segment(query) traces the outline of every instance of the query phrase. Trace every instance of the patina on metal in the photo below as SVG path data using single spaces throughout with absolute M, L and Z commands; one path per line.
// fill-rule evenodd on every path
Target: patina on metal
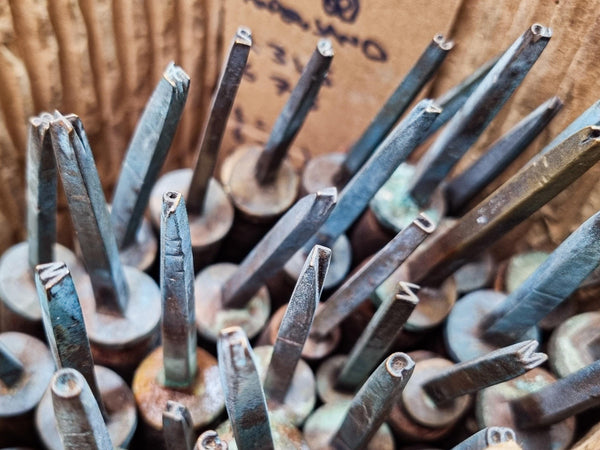
M 337 190 L 333 188 L 328 188 L 316 193 L 307 195 L 298 201 L 275 225 L 244 260 L 234 274 L 222 285 L 222 306 L 229 308 L 243 308 L 269 277 L 280 270 L 284 263 L 319 229 L 329 216 L 337 201 Z
M 516 174 L 444 232 L 437 235 L 429 241 L 425 251 L 416 253 L 407 262 L 409 268 L 411 281 L 423 285 L 438 285 L 452 273 L 493 242 L 537 210 L 574 181 L 600 159 L 600 127 L 586 127 L 567 139 L 547 153 L 537 155 Z
M 490 427 L 486 427 L 482 429 L 451 449 L 452 450 L 484 450 L 491 446 L 493 446 L 504 442 L 508 442 L 512 441 L 517 442 L 517 436 L 512 428 L 504 427 L 497 427 L 494 426 Z
M 600 264 L 600 211 L 584 222 L 581 226 L 559 245 L 531 276 L 514 291 L 495 309 L 489 314 L 482 325 L 484 330 L 483 338 L 489 341 L 501 345 L 517 340 L 532 327 L 568 298 L 579 286 Z
M 187 388 L 194 382 L 198 366 L 196 358 L 197 337 L 195 321 L 194 276 L 191 242 L 185 203 L 181 194 L 176 192 L 166 192 L 163 197 L 163 207 L 160 240 L 161 257 L 160 266 L 160 281 L 162 305 L 162 338 L 164 373 L 164 386 L 172 388 Z
M 416 174 L 411 183 L 409 193 L 416 203 L 422 207 L 428 204 L 431 196 L 439 184 L 482 133 L 522 81 L 547 45 L 552 34 L 550 29 L 538 24 L 534 24 L 518 38 L 500 58 L 444 129 L 439 137 L 418 163 Z
M 86 292 L 79 292 L 95 362 L 128 371 L 137 364 L 152 346 L 160 317 L 160 291 L 152 278 L 135 268 L 122 265 L 102 189 L 89 144 L 81 121 L 74 115 L 64 117 L 57 112 L 50 126 L 53 147 L 71 215 L 87 270 L 91 280 L 93 296 Z
M 355 449 L 366 448 L 369 442 L 384 422 L 391 407 L 398 399 L 412 374 L 415 364 L 409 356 L 403 353 L 393 353 L 377 367 L 352 400 L 339 427 L 332 434 L 329 440 L 329 445 L 334 448 Z
M 399 282 L 398 293 L 380 306 L 348 356 L 347 361 L 340 373 L 336 383 L 337 388 L 353 391 L 359 387 L 368 377 L 377 364 L 389 350 L 396 340 L 408 318 L 417 304 L 419 300 L 416 294 L 420 286 L 406 282 Z
M 410 418 L 421 426 L 432 428 L 451 427 L 464 415 L 471 403 L 470 395 L 488 387 L 515 378 L 545 362 L 547 358 L 544 353 L 534 353 L 539 343 L 532 341 L 526 341 L 493 352 L 483 357 L 457 364 L 443 358 L 435 357 L 418 362 L 412 378 L 403 393 L 402 400 L 403 409 Z
M 283 160 L 287 154 L 289 148 L 309 112 L 326 77 L 334 55 L 331 42 L 327 39 L 321 39 L 302 73 L 285 106 L 275 122 L 270 136 L 256 164 L 255 171 L 255 178 L 262 187 L 273 183 Z
M 441 34 L 437 34 L 426 48 L 417 61 L 378 112 L 367 128 L 348 151 L 342 165 L 334 176 L 338 186 L 342 185 L 354 175 L 379 145 L 425 85 L 432 77 L 444 60 L 448 53 L 454 46 L 453 41 L 448 39 Z
M 198 155 L 187 192 L 187 207 L 189 215 L 202 215 L 206 205 L 210 179 L 213 175 L 218 153 L 225 130 L 226 124 L 245 69 L 252 44 L 251 30 L 245 27 L 239 27 L 233 40 L 213 98 L 207 120 L 198 145 Z
M 187 99 L 190 82 L 190 77 L 171 61 L 166 68 L 162 77 L 151 96 L 138 122 L 128 147 L 112 200 L 111 219 L 113 230 L 119 249 L 122 250 L 137 242 L 137 235 L 148 203 L 152 188 L 164 163 Z
M 48 124 L 55 118 L 47 112 L 29 119 L 26 158 L 26 195 L 27 201 L 26 216 L 27 240 L 13 246 L 6 250 L 0 259 L 0 330 L 5 331 L 11 330 L 25 332 L 42 338 L 41 314 L 35 286 L 34 275 L 35 266 L 58 259 L 66 261 L 79 275 L 78 280 L 80 284 L 83 270 L 74 253 L 65 247 L 56 243 L 57 175 L 56 164 L 53 153 Z
M 548 124 L 562 108 L 563 102 L 557 97 L 552 97 L 529 114 L 489 147 L 475 162 L 448 183 L 444 190 L 450 216 L 460 215 L 465 209 L 470 201 L 480 192 L 520 155 Z
M 344 282 L 338 290 L 328 298 L 322 309 L 318 310 L 311 332 L 311 338 L 318 339 L 324 337 L 334 328 L 338 325 L 372 293 L 378 285 L 382 283 L 435 229 L 435 225 L 424 214 L 420 214 L 410 225 L 403 230 L 379 252 Z
M 200 435 L 195 445 L 194 450 L 228 450 L 229 446 L 225 441 L 221 440 L 217 432 L 213 430 L 208 430 Z
M 89 387 L 84 377 L 73 368 L 64 368 L 58 370 L 53 377 L 50 385 L 52 396 L 52 400 L 56 422 L 64 449 L 69 450 L 91 449 L 96 450 L 113 450 L 113 445 L 106 425 Z
M 332 251 L 325 247 L 316 245 L 310 253 L 294 289 L 284 316 L 281 322 L 264 383 L 264 390 L 267 398 L 281 404 L 285 403 L 285 397 L 292 383 L 297 364 L 301 357 L 302 350 L 312 324 L 315 311 L 319 302 Z
M 53 262 L 36 266 L 36 282 L 42 314 L 42 320 L 46 333 L 46 337 L 57 368 L 72 368 L 77 370 L 85 379 L 104 418 L 108 420 L 108 415 L 104 405 L 94 370 L 94 363 L 86 330 L 80 303 L 68 267 L 62 262 Z
M 29 335 L 18 332 L 5 332 L 0 334 L 0 446 L 5 447 L 17 445 L 37 445 L 37 438 L 33 418 L 33 411 L 38 404 L 44 393 L 55 369 L 51 354 L 43 342 Z
M 285 265 L 285 271 L 291 279 L 296 279 L 308 252 L 316 244 L 324 245 L 334 249 L 330 275 L 325 283 L 326 288 L 337 286 L 345 277 L 350 267 L 351 255 L 341 261 L 343 271 L 333 267 L 341 264 L 336 257 L 335 243 L 344 234 L 367 207 L 370 200 L 390 176 L 398 165 L 406 160 L 423 139 L 423 135 L 431 124 L 441 111 L 433 101 L 426 99 L 419 102 L 410 112 L 388 135 L 358 172 L 348 183 L 341 192 L 338 204 L 328 219 L 317 232 L 292 259 Z M 332 279 L 332 274 L 337 275 L 336 279 Z
M 24 373 L 24 366 L 10 351 L 1 341 L 0 344 L 0 378 L 6 387 L 11 388 L 20 381 Z
M 600 404 L 600 359 L 587 366 L 535 392 L 510 402 L 510 406 L 513 416 L 518 418 L 517 427 L 521 429 L 529 429 L 543 427 L 555 424 Z
M 145 422 L 155 433 L 160 432 L 164 424 L 164 405 L 167 400 L 176 401 L 188 410 L 191 429 L 196 431 L 212 422 L 222 411 L 224 406 L 218 376 L 216 359 L 206 351 L 197 347 L 197 337 L 195 315 L 195 299 L 192 248 L 185 203 L 181 194 L 176 192 L 166 192 L 163 196 L 163 205 L 160 241 L 161 252 L 160 275 L 162 314 L 162 345 L 147 356 L 136 370 L 132 386 L 138 407 Z
M 254 449 L 274 449 L 274 445 L 266 402 L 259 375 L 257 371 L 253 353 L 249 342 L 243 330 L 238 327 L 232 327 L 221 330 L 217 346 L 219 369 L 225 397 L 225 403 L 237 446 L 239 450 Z
M 167 450 L 192 450 L 194 435 L 194 430 L 190 413 L 188 409 L 182 404 L 168 399 L 162 416 L 163 426 L 163 433 L 164 443 Z

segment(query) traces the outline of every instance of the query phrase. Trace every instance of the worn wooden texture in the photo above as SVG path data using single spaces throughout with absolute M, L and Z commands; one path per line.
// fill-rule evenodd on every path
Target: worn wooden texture
M 4 200 L 0 212 L 0 251 L 23 236 L 23 186 L 26 118 L 41 111 L 57 109 L 78 114 L 84 121 L 107 194 L 111 192 L 131 133 L 148 97 L 167 63 L 173 60 L 192 76 L 190 97 L 165 169 L 191 165 L 194 159 L 197 140 L 226 49 L 239 24 L 252 28 L 255 43 L 246 77 L 242 83 L 223 146 L 224 155 L 243 142 L 265 142 L 269 131 L 320 35 L 331 38 L 336 54 L 330 74 L 330 86 L 325 87 L 291 151 L 292 160 L 299 168 L 310 155 L 345 150 L 357 138 L 436 32 L 447 34 L 457 43 L 424 93 L 436 97 L 488 59 L 503 50 L 534 21 L 549 26 L 555 31 L 549 45 L 527 78 L 457 169 L 464 168 L 480 151 L 546 99 L 557 93 L 565 103 L 565 108 L 535 142 L 501 177 L 503 181 L 595 100 L 600 87 L 594 64 L 600 45 L 600 17 L 596 12 L 600 0 L 581 2 L 551 2 L 544 0 L 435 0 L 425 3 L 406 0 L 391 3 L 380 0 L 326 1 L 292 2 L 288 0 L 131 0 L 0 0 L 0 194 Z M 599 167 L 595 168 L 509 236 L 512 245 L 501 242 L 498 248 L 513 248 L 516 236 L 520 247 L 552 248 L 600 207 Z M 62 242 L 71 243 L 65 201 L 59 201 L 59 237 Z

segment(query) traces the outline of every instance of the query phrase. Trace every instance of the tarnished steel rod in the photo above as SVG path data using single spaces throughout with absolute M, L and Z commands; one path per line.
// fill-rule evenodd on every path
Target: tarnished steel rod
M 424 285 L 437 285 L 479 252 L 489 246 L 506 232 L 524 220 L 573 182 L 600 159 L 600 127 L 586 127 L 564 141 L 547 153 L 537 155 L 518 172 L 489 196 L 465 215 L 454 225 L 430 240 L 427 250 L 408 260 L 412 281 Z
M 382 249 L 365 264 L 351 275 L 327 300 L 316 315 L 310 335 L 317 338 L 323 338 L 338 325 L 367 298 L 379 285 L 385 281 L 435 229 L 435 224 L 422 212 L 412 223 L 399 233 Z
M 194 275 L 191 240 L 185 203 L 180 193 L 170 191 L 163 194 L 163 207 L 161 217 L 160 244 L 161 253 L 160 268 L 160 280 L 162 311 L 162 336 L 164 375 L 164 386 L 178 388 L 189 387 L 194 381 L 197 370 L 197 334 L 195 322 Z
M 514 416 L 518 419 L 517 423 L 519 428 L 527 429 L 555 424 L 567 418 L 600 404 L 600 359 L 587 366 L 533 393 L 510 402 L 510 407 Z
M 55 363 L 58 368 L 71 368 L 77 370 L 85 379 L 103 416 L 108 418 L 94 370 L 94 363 L 80 303 L 69 270 L 63 261 L 37 265 L 35 278 L 42 315 L 42 320 L 49 346 L 52 352 Z
M 593 104 L 572 122 L 548 144 L 542 149 L 540 153 L 545 153 L 549 151 L 554 147 L 567 138 L 581 129 L 591 125 L 600 126 L 600 100 Z
M 405 282 L 399 282 L 399 293 L 383 302 L 378 309 L 357 342 L 353 347 L 344 366 L 341 371 L 336 382 L 336 388 L 354 391 L 362 384 L 392 346 L 419 300 L 415 293 L 420 288 L 416 284 Z
M 242 262 L 236 272 L 222 287 L 223 298 L 222 304 L 229 308 L 242 307 L 263 284 L 267 278 L 277 272 L 289 259 L 319 228 L 329 216 L 337 200 L 337 190 L 333 188 L 327 188 L 319 192 L 305 196 L 296 203 L 274 226 Z
M 352 401 L 347 414 L 335 435 L 331 439 L 330 444 L 334 449 L 358 449 L 365 448 L 370 440 L 385 420 L 392 406 L 399 398 L 414 369 L 415 363 L 407 354 L 397 352 L 391 355 L 381 363 L 361 388 Z
M 452 366 L 439 375 L 423 384 L 423 389 L 436 404 L 441 405 L 446 402 L 467 394 L 471 394 L 493 385 L 515 378 L 547 361 L 547 355 L 543 353 L 535 353 L 539 342 L 530 340 L 499 349 L 481 357 Z
M 127 151 L 112 199 L 111 220 L 118 247 L 122 250 L 134 242 L 150 197 L 151 191 L 165 160 L 186 102 L 190 83 L 190 78 L 182 69 L 171 62 L 167 67 L 147 104 L 137 125 Z
M 187 210 L 190 215 L 203 215 L 209 182 L 213 174 L 219 150 L 229 115 L 233 105 L 247 62 L 252 42 L 251 30 L 244 27 L 239 27 L 233 40 L 213 98 L 207 120 L 198 145 L 198 155 L 187 192 Z
M 538 24 L 534 24 L 514 42 L 508 50 L 504 53 L 461 108 L 454 116 L 431 147 L 418 163 L 415 175 L 410 185 L 409 191 L 411 196 L 419 206 L 426 206 L 433 192 L 458 161 L 477 139 L 522 81 L 547 44 L 552 34 L 550 29 Z
M 274 447 L 267 407 L 261 381 L 257 369 L 254 354 L 246 336 L 242 329 L 238 327 L 231 327 L 221 330 L 217 344 L 219 367 L 225 398 L 225 404 L 237 446 L 241 450 L 248 450 L 259 449 L 272 450 Z
M 321 86 L 327 75 L 334 54 L 331 42 L 327 39 L 321 39 L 304 69 L 298 82 L 291 94 L 284 108 L 275 122 L 269 138 L 256 164 L 255 171 L 255 178 L 263 186 L 273 181 L 282 162 L 287 153 L 291 143 L 300 129 L 317 96 Z
M 496 57 L 488 61 L 478 68 L 458 84 L 436 98 L 435 102 L 442 110 L 441 114 L 435 120 L 426 134 L 424 140 L 432 135 L 449 121 L 464 104 L 500 58 Z
M 448 215 L 452 216 L 461 213 L 470 201 L 504 170 L 509 164 L 517 158 L 538 135 L 562 108 L 563 104 L 558 97 L 552 97 L 538 107 L 488 148 L 482 156 L 477 159 L 474 163 L 453 179 L 446 187 L 445 191 L 448 208 Z
M 6 387 L 10 388 L 16 384 L 21 378 L 25 370 L 23 365 L 10 351 L 1 341 L 0 343 L 0 378 Z
M 113 445 L 102 416 L 89 387 L 81 374 L 71 367 L 57 370 L 50 384 L 54 411 L 58 430 L 65 450 L 79 450 L 83 449 L 100 450 L 113 450 Z
M 57 117 L 50 123 L 50 131 L 55 155 L 73 222 L 82 251 L 84 261 L 92 283 L 97 310 L 110 314 L 122 315 L 127 308 L 129 292 L 120 260 L 117 245 L 99 178 L 91 151 L 81 121 L 75 116 L 69 116 L 69 120 L 57 113 Z
M 43 113 L 39 116 L 29 119 L 27 150 L 27 169 L 26 173 L 27 189 L 27 236 L 29 265 L 33 271 L 38 264 L 51 262 L 54 258 L 54 244 L 56 240 L 57 181 L 57 175 L 56 164 L 53 153 L 49 130 L 50 121 L 54 119 L 50 113 Z
M 165 446 L 167 450 L 192 450 L 194 435 L 194 431 L 192 423 L 192 419 L 189 410 L 182 404 L 172 400 L 167 400 L 166 407 L 162 414 L 163 430 L 163 437 Z
M 492 312 L 482 326 L 485 339 L 501 345 L 512 342 L 518 339 L 570 296 L 588 276 L 592 272 L 600 265 L 600 211 L 587 220 L 555 249 L 537 269 Z
M 356 173 L 393 127 L 400 117 L 406 110 L 424 86 L 432 77 L 454 45 L 453 41 L 449 40 L 439 33 L 433 39 L 411 69 L 372 120 L 368 127 L 348 151 L 343 163 L 334 179 L 339 180 L 348 180 Z
M 506 427 L 497 427 L 487 427 L 482 429 L 451 449 L 452 450 L 484 450 L 493 445 L 499 444 L 503 442 L 517 441 L 517 437 L 513 429 Z
M 426 99 L 419 102 L 411 111 L 388 135 L 358 172 L 348 183 L 341 192 L 338 204 L 328 219 L 319 230 L 315 237 L 308 242 L 304 247 L 307 253 L 315 243 L 332 247 L 337 238 L 342 235 L 361 214 L 377 191 L 391 175 L 401 162 L 406 160 L 413 151 L 422 141 L 424 134 L 441 111 L 432 100 Z
M 279 403 L 283 403 L 293 377 L 312 323 L 315 311 L 319 302 L 331 256 L 330 248 L 316 245 L 310 252 L 296 284 L 280 326 L 274 345 L 272 357 L 268 367 L 264 385 L 264 389 L 266 397 Z

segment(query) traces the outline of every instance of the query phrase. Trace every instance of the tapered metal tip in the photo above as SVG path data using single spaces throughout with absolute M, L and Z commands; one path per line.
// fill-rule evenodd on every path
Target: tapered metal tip
M 163 78 L 173 86 L 177 92 L 182 93 L 188 90 L 190 82 L 190 78 L 188 74 L 180 67 L 174 64 L 174 62 L 170 62 L 163 73 Z
M 208 430 L 201 434 L 196 443 L 194 450 L 228 450 L 228 444 L 221 440 L 217 432 L 213 430 Z
M 193 424 L 190 412 L 184 405 L 175 401 L 168 400 L 162 415 L 163 429 L 163 438 L 169 450 L 186 450 L 191 448 L 193 440 Z
M 486 431 L 486 440 L 488 445 L 493 445 L 498 444 L 504 442 L 513 441 L 517 440 L 515 432 L 511 428 L 505 427 L 489 427 Z
M 317 45 L 317 49 L 322 56 L 324 57 L 328 57 L 329 58 L 334 56 L 334 52 L 332 44 L 330 40 L 328 39 L 320 39 Z
M 52 263 L 41 264 L 36 266 L 36 271 L 43 286 L 46 291 L 50 290 L 51 288 L 61 281 L 70 274 L 69 270 L 64 262 L 50 262 Z
M 321 293 L 324 285 L 324 280 L 326 276 L 332 252 L 330 248 L 323 246 L 319 245 L 315 245 L 315 246 L 309 255 L 310 260 L 309 265 L 311 267 L 316 268 L 317 279 L 316 280 L 316 291 L 319 295 Z
M 454 46 L 454 41 L 450 39 L 447 39 L 444 35 L 440 34 L 436 34 L 433 39 L 434 42 L 438 45 L 440 49 L 448 51 L 452 49 Z
M 429 103 L 426 107 L 424 111 L 425 113 L 432 114 L 439 114 L 443 111 L 442 107 L 437 104 L 434 100 L 430 99 L 426 99 Z
M 547 111 L 548 110 L 560 109 L 562 108 L 564 104 L 561 99 L 557 96 L 555 96 L 548 99 L 545 103 Z
M 237 30 L 235 38 L 235 44 L 250 46 L 252 45 L 252 33 L 250 29 L 251 28 L 240 26 Z
M 411 376 L 415 366 L 415 362 L 407 354 L 400 352 L 396 352 L 389 356 L 385 362 L 388 373 L 394 377 L 398 378 L 407 379 Z
M 416 306 L 419 302 L 419 298 L 416 294 L 421 288 L 419 285 L 412 283 L 402 281 L 398 283 L 398 292 L 395 297 L 398 300 L 402 300 L 406 302 L 412 303 Z
M 591 140 L 600 141 L 600 126 L 590 126 L 585 128 L 587 128 L 587 135 L 583 137 L 582 143 L 586 143 Z
M 321 202 L 329 206 L 337 203 L 338 197 L 338 191 L 336 187 L 327 187 L 316 192 L 316 201 Z
M 536 23 L 532 25 L 530 29 L 534 36 L 536 36 L 539 40 L 539 38 L 543 38 L 550 39 L 552 35 L 552 31 L 551 28 L 543 26 L 543 25 Z
M 175 213 L 178 206 L 182 198 L 181 193 L 173 191 L 168 191 L 163 194 L 163 216 L 167 217 Z
M 535 340 L 528 340 L 514 345 L 520 346 L 516 352 L 518 360 L 523 366 L 527 370 L 532 369 L 544 363 L 548 358 L 546 354 L 539 352 L 535 352 L 540 344 Z

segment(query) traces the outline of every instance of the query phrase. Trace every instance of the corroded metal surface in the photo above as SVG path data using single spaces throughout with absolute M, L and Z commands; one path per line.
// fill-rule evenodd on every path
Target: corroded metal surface
M 563 102 L 557 97 L 552 97 L 537 108 L 523 119 L 496 141 L 471 165 L 448 183 L 444 190 L 450 216 L 456 216 L 463 212 L 468 203 L 518 157 L 549 123 L 562 108 Z
M 432 40 L 415 64 L 403 79 L 372 120 L 367 128 L 348 151 L 340 171 L 334 176 L 339 180 L 347 180 L 355 174 L 383 140 L 425 85 L 432 77 L 446 57 L 448 53 L 454 46 L 454 42 L 438 33 Z
M 58 370 L 51 382 L 52 401 L 54 409 L 54 413 L 64 449 L 69 450 L 89 449 L 94 450 L 113 450 L 113 445 L 100 411 L 86 382 L 82 375 L 74 369 L 67 368 Z
M 518 339 L 529 329 L 537 324 L 541 319 L 567 299 L 592 272 L 600 263 L 600 213 L 596 213 L 579 227 L 553 251 L 547 259 L 514 291 L 495 309 L 486 317 L 484 338 L 492 342 L 505 345 Z
M 402 231 L 371 259 L 359 269 L 352 274 L 337 291 L 328 298 L 323 308 L 318 311 L 310 334 L 317 337 L 325 337 L 334 327 L 338 325 L 376 289 L 423 241 L 435 230 L 435 225 L 422 213 L 407 227 Z
M 242 262 L 234 276 L 225 282 L 222 288 L 222 305 L 231 308 L 240 308 L 244 306 L 254 293 L 256 293 L 268 278 L 276 273 L 290 257 L 300 249 L 304 244 L 328 218 L 337 201 L 337 190 L 333 188 L 327 188 L 316 193 L 307 195 L 298 201 L 273 227 Z
M 600 127 L 587 127 L 574 134 L 545 154 L 539 154 L 493 193 L 461 218 L 455 225 L 431 239 L 426 252 L 417 255 L 408 261 L 413 282 L 424 285 L 436 285 L 478 253 L 490 245 L 498 238 L 528 217 L 574 181 L 595 163 L 600 157 Z
M 205 215 L 206 204 L 209 200 L 209 185 L 217 160 L 219 150 L 229 115 L 245 70 L 252 42 L 251 30 L 244 27 L 239 27 L 234 38 L 225 61 L 211 104 L 207 120 L 198 145 L 198 156 L 188 185 L 186 198 L 190 215 L 196 215 L 201 216 Z
M 194 433 L 192 419 L 188 409 L 180 403 L 168 400 L 162 416 L 163 426 L 163 433 L 164 443 L 167 450 L 192 450 L 192 443 Z
M 217 432 L 213 430 L 208 430 L 200 435 L 195 445 L 194 450 L 228 450 L 229 448 L 228 444 L 222 440 Z
M 147 103 L 129 144 L 112 200 L 111 221 L 118 247 L 124 248 L 135 242 L 137 233 L 149 200 L 152 188 L 165 160 L 186 102 L 191 79 L 182 69 L 171 62 L 166 68 L 161 79 Z
M 332 251 L 326 247 L 316 245 L 309 254 L 299 277 L 280 325 L 264 384 L 264 390 L 267 398 L 277 403 L 283 403 L 293 378 L 296 366 L 300 360 L 302 349 L 307 338 L 312 324 L 315 311 L 319 302 Z
M 195 320 L 194 273 L 190 233 L 184 199 L 180 193 L 169 191 L 164 194 L 161 221 L 160 246 L 161 250 L 160 271 L 160 279 L 162 310 L 162 319 L 161 323 L 165 387 L 186 388 L 192 385 L 196 376 L 197 364 L 196 358 L 197 336 Z
M 220 375 L 225 397 L 225 404 L 236 443 L 239 449 L 274 449 L 274 444 L 266 402 L 260 378 L 256 366 L 254 354 L 246 336 L 242 329 L 238 327 L 232 327 L 221 330 L 217 344 Z
M 575 315 L 564 322 L 554 330 L 548 343 L 548 352 L 550 365 L 554 373 L 562 378 L 594 362 L 600 355 L 600 312 L 589 312 L 581 314 Z
M 522 81 L 547 45 L 552 34 L 550 29 L 535 23 L 519 37 L 499 59 L 457 113 L 453 117 L 435 142 L 417 164 L 417 171 L 409 189 L 410 194 L 417 204 L 423 206 L 427 204 L 434 190 L 482 133 Z
M 274 180 L 291 144 L 309 112 L 326 77 L 334 55 L 331 41 L 327 39 L 321 39 L 303 71 L 286 104 L 277 119 L 274 125 L 266 145 L 256 163 L 255 170 L 255 178 L 259 184 L 263 186 L 271 184 Z

